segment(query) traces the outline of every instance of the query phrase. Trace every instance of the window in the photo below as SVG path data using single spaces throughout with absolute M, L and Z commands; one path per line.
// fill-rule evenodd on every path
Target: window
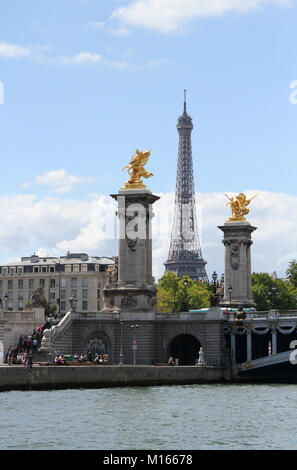
M 65 272 L 71 272 L 71 265 L 66 265 L 65 268 Z
M 73 271 L 78 272 L 79 270 L 79 265 L 73 265 Z
M 82 264 L 81 267 L 82 272 L 83 271 L 87 271 L 88 269 L 88 268 L 87 264 Z
M 67 286 L 67 280 L 64 278 L 62 278 L 60 282 L 62 288 L 66 288 Z
M 77 299 L 77 290 L 76 289 L 72 289 L 71 294 L 71 296 L 75 299 Z
M 13 280 L 8 280 L 8 289 L 13 289 Z
M 83 278 L 82 281 L 82 287 L 88 287 L 88 278 Z
M 23 281 L 24 280 L 20 279 L 18 281 L 18 287 L 19 289 L 23 289 Z
M 34 267 L 34 273 L 38 273 L 39 271 L 39 267 Z
M 11 275 L 15 275 L 16 271 L 16 268 L 15 267 L 11 267 L 9 270 L 9 271 Z
M 24 309 L 24 303 L 23 302 L 19 302 L 18 305 L 18 310 L 21 311 Z
M 101 292 L 99 288 L 97 291 L 97 298 L 100 299 L 101 297 Z
M 84 299 L 88 299 L 88 289 L 83 289 L 82 292 L 82 298 Z
M 11 310 L 9 311 L 13 310 L 13 302 L 8 302 L 7 305 L 8 310 Z
M 77 286 L 77 278 L 72 278 L 71 281 L 71 286 L 72 288 L 76 288 Z
M 66 299 L 66 289 L 61 289 L 60 294 L 61 299 Z
M 101 308 L 101 304 L 100 300 L 98 300 L 97 305 L 97 309 L 99 312 Z
M 34 289 L 34 279 L 29 279 L 29 289 Z
M 50 298 L 51 300 L 55 300 L 55 291 L 51 291 L 50 294 Z
M 56 283 L 55 279 L 50 279 L 50 288 L 55 288 L 56 284 Z
M 60 306 L 61 311 L 65 311 L 66 309 L 66 301 L 61 301 Z
M 18 300 L 23 300 L 24 296 L 23 295 L 23 291 L 19 291 L 18 294 Z
M 13 298 L 12 291 L 10 291 L 6 294 L 8 295 L 8 300 L 12 300 Z
M 0 289 L 2 289 L 3 285 L 3 281 L 1 279 L 0 281 Z
M 43 279 L 41 279 L 40 278 L 39 283 L 40 288 L 44 288 L 45 286 L 45 280 Z
M 101 286 L 101 282 L 100 279 L 98 279 L 97 284 L 98 288 L 102 287 Z
M 42 267 L 42 272 L 45 273 L 47 272 L 47 267 Z
M 99 265 L 95 265 L 95 271 L 99 271 L 100 268 Z
M 83 302 L 82 300 L 82 310 L 86 311 L 87 309 L 88 311 L 88 301 L 84 300 Z
M 51 266 L 49 269 L 50 272 L 55 272 L 55 267 Z
M 7 275 L 8 273 L 8 268 L 6 267 L 4 267 L 2 271 L 3 273 L 3 275 Z
M 23 267 L 18 267 L 17 270 L 18 275 L 22 275 L 23 273 Z

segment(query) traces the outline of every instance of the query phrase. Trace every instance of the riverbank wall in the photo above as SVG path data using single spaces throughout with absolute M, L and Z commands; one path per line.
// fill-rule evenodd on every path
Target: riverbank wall
M 230 368 L 189 366 L 117 366 L 111 366 L 107 365 L 101 366 L 44 366 L 34 365 L 32 371 L 23 366 L 4 366 L 0 367 L 0 391 L 19 390 L 46 390 L 72 388 L 99 388 L 133 386 L 182 385 L 220 383 L 230 382 L 232 380 Z

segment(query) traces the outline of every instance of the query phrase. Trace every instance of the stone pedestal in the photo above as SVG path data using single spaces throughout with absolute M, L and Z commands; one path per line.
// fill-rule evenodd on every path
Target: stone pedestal
M 103 312 L 132 311 L 150 311 L 156 306 L 156 290 L 153 284 L 152 269 L 152 244 L 151 221 L 153 216 L 152 209 L 152 204 L 160 198 L 146 189 L 134 190 L 120 190 L 118 194 L 111 196 L 118 201 L 118 207 L 119 231 L 118 236 L 119 240 L 118 259 L 117 265 L 108 277 L 107 283 L 104 289 L 104 305 Z
M 251 237 L 252 232 L 256 230 L 249 222 L 227 222 L 222 226 L 217 227 L 224 232 L 224 236 L 223 243 L 225 247 L 225 259 L 224 282 L 224 297 L 219 304 L 224 307 L 254 307 L 255 305 L 252 299 L 251 286 L 251 253 L 250 248 L 253 243 Z M 231 284 L 232 288 L 231 301 L 230 305 L 230 296 L 228 288 Z

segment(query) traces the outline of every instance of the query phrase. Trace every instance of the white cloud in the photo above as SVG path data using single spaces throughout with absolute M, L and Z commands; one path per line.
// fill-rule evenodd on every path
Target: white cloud
M 7 58 L 17 58 L 27 56 L 30 54 L 30 49 L 21 46 L 16 44 L 10 44 L 6 42 L 0 42 L 0 57 Z
M 34 184 L 40 185 L 45 187 L 48 192 L 57 193 L 67 193 L 74 189 L 77 186 L 83 183 L 94 182 L 96 179 L 89 177 L 80 177 L 69 173 L 64 169 L 59 169 L 48 172 L 42 175 L 38 175 L 35 179 L 34 183 L 26 183 L 22 185 L 22 189 L 27 189 Z
M 0 252 L 2 256 L 1 263 L 30 254 L 42 247 L 42 251 L 53 255 L 64 254 L 69 250 L 86 252 L 92 255 L 116 255 L 118 245 L 115 232 L 116 220 L 116 203 L 112 198 L 103 195 L 93 194 L 91 198 L 81 201 L 56 197 L 47 197 L 40 199 L 32 195 L 13 195 L 0 197 L 1 226 L 0 237 Z M 271 273 L 276 270 L 279 276 L 283 276 L 290 260 L 297 257 L 297 197 L 285 194 L 253 190 L 245 192 L 249 195 L 259 194 L 252 202 L 248 219 L 258 229 L 253 233 L 252 257 L 252 271 L 265 271 Z M 209 277 L 214 270 L 219 274 L 223 273 L 224 263 L 224 248 L 222 242 L 223 233 L 216 227 L 225 223 L 230 214 L 230 208 L 225 206 L 227 201 L 223 193 L 215 193 L 205 194 L 197 193 L 196 197 L 200 235 L 203 256 L 208 263 L 206 267 Z M 161 198 L 154 206 L 153 233 L 153 272 L 156 279 L 164 273 L 163 263 L 168 255 L 174 204 L 174 193 L 160 194 Z
M 232 11 L 242 13 L 256 8 L 266 4 L 290 5 L 292 0 L 133 0 L 126 6 L 116 8 L 112 14 L 111 18 L 119 20 L 122 27 L 133 26 L 142 27 L 155 30 L 161 33 L 169 33 L 184 29 L 188 27 L 189 22 L 201 17 L 216 16 L 225 14 Z
M 97 64 L 101 62 L 102 58 L 100 54 L 95 54 L 88 52 L 82 52 L 72 57 L 60 57 L 59 60 L 62 63 L 66 65 L 84 65 Z

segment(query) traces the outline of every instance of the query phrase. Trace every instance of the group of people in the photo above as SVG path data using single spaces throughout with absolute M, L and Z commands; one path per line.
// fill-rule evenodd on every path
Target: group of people
M 108 354 L 96 354 L 95 358 L 93 360 L 93 355 L 91 350 L 89 350 L 86 354 L 84 353 L 79 354 L 74 352 L 73 356 L 73 360 L 74 362 L 85 363 L 107 363 L 108 361 Z M 65 359 L 64 355 L 62 355 L 59 351 L 55 351 L 55 356 L 54 363 L 58 365 L 65 365 L 67 361 Z
M 20 348 L 24 350 L 36 350 L 40 345 L 44 328 L 43 325 L 39 325 L 37 329 L 34 328 L 32 334 L 28 335 L 21 335 L 19 339 L 18 346 L 18 348 Z
M 30 370 L 32 370 L 33 358 L 33 353 L 40 345 L 43 332 L 43 326 L 39 325 L 37 329 L 34 328 L 32 334 L 26 335 L 20 335 L 18 343 L 16 347 L 10 345 L 7 352 L 6 356 L 5 361 L 8 365 L 27 365 Z
M 27 366 L 29 370 L 32 370 L 33 364 L 33 351 L 31 350 L 23 350 L 10 346 L 7 353 L 6 357 L 6 361 L 8 365 L 12 365 L 15 364 Z

